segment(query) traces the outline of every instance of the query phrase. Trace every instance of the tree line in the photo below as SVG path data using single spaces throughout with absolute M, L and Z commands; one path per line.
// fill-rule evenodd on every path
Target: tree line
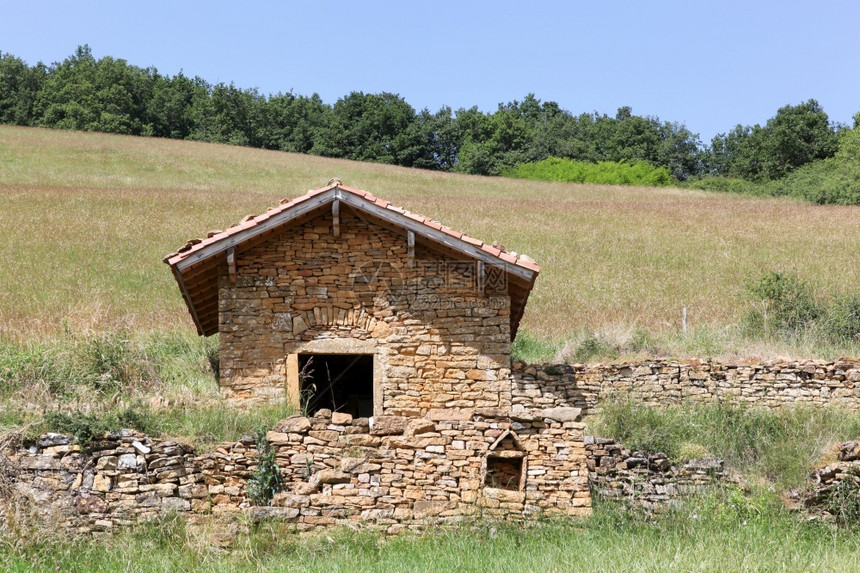
M 833 123 L 815 100 L 781 108 L 764 126 L 738 126 L 705 144 L 683 124 L 633 114 L 630 107 L 619 108 L 615 116 L 595 113 L 572 114 L 553 102 L 542 102 L 531 93 L 521 100 L 500 104 L 495 112 L 480 112 L 477 107 L 417 111 L 397 94 L 352 92 L 329 105 L 316 94 L 305 96 L 292 93 L 260 94 L 257 89 L 241 89 L 230 83 L 211 84 L 199 77 L 161 75 L 154 67 L 142 68 L 109 56 L 97 60 L 85 44 L 60 63 L 29 65 L 13 55 L 0 52 L 0 123 L 215 142 L 469 174 L 497 175 L 513 167 L 554 157 L 586 162 L 644 162 L 667 169 L 677 181 L 716 175 L 759 181 L 776 180 L 807 163 L 835 155 L 841 127 Z

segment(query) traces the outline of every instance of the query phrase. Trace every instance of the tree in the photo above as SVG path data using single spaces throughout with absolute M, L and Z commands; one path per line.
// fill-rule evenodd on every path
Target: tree
M 333 106 L 326 126 L 321 129 L 321 136 L 315 144 L 312 152 L 320 155 L 366 161 L 400 164 L 404 157 L 414 154 L 414 142 L 409 129 L 415 118 L 415 110 L 399 95 L 385 92 L 378 94 L 366 94 L 362 92 L 352 92 L 347 96 L 338 100 Z
M 813 161 L 833 156 L 838 148 L 838 136 L 834 127 L 830 123 L 828 117 L 816 100 L 812 99 L 796 106 L 787 105 L 779 109 L 774 117 L 767 122 L 763 144 L 762 177 L 769 179 L 778 179 L 797 168 Z
M 181 72 L 172 78 L 159 76 L 155 78 L 152 95 L 148 103 L 147 115 L 149 124 L 151 128 L 151 135 L 177 139 L 186 139 L 191 135 L 194 125 L 192 110 L 195 100 L 208 99 L 208 87 L 202 79 L 198 77 L 190 79 Z
M 774 117 L 768 120 L 765 126 L 756 125 L 752 127 L 737 125 L 730 133 L 717 135 L 712 141 L 708 156 L 709 169 L 715 174 L 733 176 L 755 181 L 779 179 L 802 166 L 816 160 L 831 157 L 838 149 L 838 133 L 823 110 L 815 100 L 811 99 L 797 106 L 788 105 L 779 109 Z
M 409 127 L 409 132 L 406 136 L 410 143 L 407 152 L 401 153 L 400 164 L 405 166 L 435 170 L 450 171 L 454 169 L 463 141 L 463 134 L 456 122 L 452 111 L 450 107 L 445 106 L 434 114 L 430 113 L 426 108 L 416 115 L 415 119 Z
M 302 153 L 310 153 L 325 126 L 330 108 L 324 104 L 318 94 L 314 94 L 310 97 L 298 96 L 291 93 L 284 94 L 280 93 L 261 103 L 260 113 L 256 116 L 258 120 L 256 125 L 257 139 L 263 148 Z
M 151 131 L 146 122 L 147 103 L 151 97 L 156 73 L 154 69 L 143 69 L 128 65 L 124 60 L 106 57 L 96 61 L 88 45 L 78 46 L 74 55 L 59 63 L 54 64 L 48 69 L 46 78 L 34 105 L 34 114 L 38 125 L 48 127 L 140 135 Z
M 656 164 L 667 168 L 676 180 L 683 181 L 692 176 L 702 172 L 701 143 L 697 134 L 693 134 L 682 124 L 671 122 L 664 122 L 659 129 L 660 143 L 657 152 Z
M 31 68 L 22 60 L 10 54 L 6 54 L 0 51 L 0 123 L 22 125 L 33 125 L 33 107 L 37 96 L 45 80 L 46 74 L 46 67 L 40 63 Z

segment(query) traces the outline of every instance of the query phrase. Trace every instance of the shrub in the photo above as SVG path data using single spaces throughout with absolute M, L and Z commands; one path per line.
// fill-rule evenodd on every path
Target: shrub
M 576 362 L 586 362 L 597 357 L 605 357 L 611 359 L 617 358 L 617 351 L 607 342 L 603 338 L 589 332 L 584 339 L 579 343 L 574 353 L 573 357 Z
M 771 271 L 756 282 L 747 282 L 747 294 L 755 303 L 744 318 L 744 324 L 753 335 L 779 334 L 795 336 L 803 332 L 811 332 L 816 336 L 838 343 L 850 343 L 860 340 L 860 292 L 834 295 L 828 298 L 817 298 L 811 287 L 795 275 Z
M 507 177 L 536 180 L 582 183 L 620 185 L 661 186 L 671 185 L 674 181 L 668 170 L 663 167 L 655 167 L 645 161 L 627 162 L 601 162 L 593 163 L 553 157 L 541 161 L 522 164 L 503 170 L 502 175 Z
M 763 333 L 775 330 L 787 331 L 800 329 L 820 317 L 822 311 L 814 296 L 811 288 L 794 274 L 771 271 L 756 282 L 747 282 L 747 294 L 760 304 L 750 310 L 747 316 L 747 324 L 754 332 Z
M 853 341 L 860 342 L 860 293 L 843 294 L 836 297 L 832 305 L 827 310 L 826 317 L 827 331 L 834 337 L 841 341 L 849 342 Z
M 256 435 L 256 443 L 258 454 L 258 466 L 247 484 L 247 492 L 252 504 L 259 506 L 267 506 L 276 494 L 284 489 L 283 479 L 280 473 L 280 469 L 275 460 L 275 452 L 266 438 L 266 428 L 261 428 Z
M 129 338 L 123 333 L 105 333 L 100 335 L 88 338 L 84 341 L 82 351 L 84 373 L 90 384 L 97 390 L 109 393 L 116 392 L 133 380 L 135 367 L 134 360 Z
M 139 409 L 139 406 L 134 405 L 118 412 L 89 413 L 77 411 L 69 413 L 58 411 L 48 412 L 36 426 L 30 432 L 40 433 L 51 431 L 74 436 L 81 448 L 86 448 L 95 440 L 109 432 L 124 429 L 133 429 L 146 433 L 152 433 L 155 429 L 155 425 L 151 417 Z
M 824 506 L 828 512 L 832 515 L 840 526 L 855 526 L 860 525 L 860 487 L 851 479 L 843 479 L 836 484 L 827 494 L 824 500 Z
M 834 158 L 829 158 L 806 165 L 781 180 L 772 184 L 775 195 L 783 195 L 797 197 L 816 204 L 860 205 L 860 163 L 855 159 L 851 160 Z

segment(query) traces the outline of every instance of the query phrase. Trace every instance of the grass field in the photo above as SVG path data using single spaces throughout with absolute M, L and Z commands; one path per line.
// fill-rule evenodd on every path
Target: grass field
M 745 284 L 772 270 L 793 272 L 820 293 L 860 293 L 860 207 L 819 207 L 784 199 L 749 198 L 684 189 L 596 186 L 463 176 L 209 144 L 0 126 L 0 422 L 0 430 L 32 424 L 27 431 L 43 432 L 41 411 L 59 408 L 104 421 L 137 411 L 154 432 L 184 437 L 202 447 L 252 431 L 285 415 L 277 408 L 244 411 L 223 409 L 210 363 L 217 355 L 217 343 L 198 339 L 163 257 L 189 239 L 229 225 L 336 177 L 472 235 L 533 257 L 543 268 L 523 319 L 517 353 L 537 359 L 575 357 L 579 341 L 596 335 L 621 349 L 615 355 L 661 353 L 701 357 L 794 355 L 800 357 L 860 355 L 860 342 L 839 345 L 814 336 L 789 340 L 750 336 L 739 326 L 750 305 L 741 295 Z M 48 570 L 211 571 L 281 570 L 660 571 L 839 571 L 860 569 L 860 532 L 802 520 L 779 504 L 779 488 L 798 484 L 833 440 L 857 438 L 857 416 L 800 411 L 782 416 L 722 409 L 647 411 L 621 404 L 606 408 L 603 427 L 634 445 L 660 447 L 678 454 L 695 446 L 723 456 L 763 484 L 762 491 L 726 500 L 715 494 L 655 521 L 626 514 L 605 503 L 596 506 L 594 519 L 573 523 L 545 523 L 529 529 L 486 521 L 469 528 L 389 539 L 367 532 L 337 531 L 307 538 L 288 535 L 273 524 L 239 535 L 232 553 L 222 553 L 209 543 L 207 534 L 170 519 L 101 541 L 50 536 L 0 537 L 0 569 L 14 571 Z M 681 333 L 681 308 L 688 308 L 689 334 Z M 144 402 L 152 396 L 169 400 L 168 408 Z
M 791 270 L 823 292 L 860 291 L 860 210 L 856 207 L 819 207 L 783 199 L 746 198 L 691 190 L 563 184 L 456 175 L 210 144 L 1 126 L 0 131 L 0 199 L 3 217 L 0 275 L 0 341 L 36 340 L 69 331 L 193 329 L 162 256 L 211 229 L 223 228 L 245 216 L 324 184 L 333 176 L 489 242 L 498 241 L 544 266 L 531 297 L 521 328 L 538 339 L 562 342 L 588 329 L 622 341 L 642 330 L 661 340 L 669 353 L 694 354 L 702 350 L 737 355 L 783 352 L 799 354 L 844 354 L 845 348 L 782 346 L 747 340 L 733 330 L 748 304 L 740 295 L 745 281 L 769 270 Z M 686 306 L 691 335 L 680 339 L 681 311 Z
M 777 505 L 766 505 L 755 512 L 719 505 L 717 497 L 708 497 L 681 510 L 653 520 L 635 518 L 607 505 L 598 505 L 594 518 L 577 522 L 548 522 L 527 528 L 489 521 L 463 528 L 387 538 L 370 532 L 332 531 L 307 537 L 291 535 L 276 525 L 262 525 L 248 533 L 237 534 L 231 553 L 210 546 L 212 529 L 194 530 L 171 518 L 95 543 L 87 539 L 34 539 L 19 545 L 0 545 L 0 568 L 6 571 L 346 571 L 540 571 L 544 572 L 585 571 L 613 572 L 688 571 L 851 571 L 860 569 L 860 533 L 856 530 L 837 530 L 818 522 L 802 522 Z

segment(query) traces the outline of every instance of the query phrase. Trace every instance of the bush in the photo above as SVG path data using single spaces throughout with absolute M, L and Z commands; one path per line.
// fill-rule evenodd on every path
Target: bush
M 828 512 L 832 515 L 840 526 L 855 526 L 860 525 L 860 487 L 851 479 L 845 479 L 840 481 L 828 492 L 824 501 L 824 506 Z
M 152 433 L 155 429 L 153 421 L 149 415 L 139 410 L 138 406 L 134 405 L 118 412 L 87 413 L 78 411 L 69 413 L 55 411 L 47 413 L 43 418 L 31 431 L 39 433 L 52 431 L 74 436 L 81 447 L 86 448 L 94 441 L 109 432 L 124 429 L 133 429 L 146 433 Z
M 252 504 L 259 506 L 267 506 L 275 495 L 284 489 L 283 479 L 280 473 L 280 469 L 275 460 L 275 452 L 266 438 L 266 428 L 261 428 L 256 435 L 256 443 L 258 454 L 258 466 L 252 476 L 247 483 L 247 492 Z
M 747 324 L 754 332 L 760 332 L 797 330 L 809 324 L 822 315 L 822 310 L 816 301 L 811 288 L 794 274 L 771 271 L 756 282 L 747 282 L 747 294 L 760 305 L 750 310 L 747 317 Z
M 626 162 L 601 162 L 593 163 L 553 157 L 541 161 L 522 164 L 502 171 L 502 176 L 533 180 L 616 185 L 665 186 L 673 184 L 674 180 L 668 170 L 663 167 L 655 167 L 646 161 Z
M 833 303 L 828 309 L 826 316 L 827 331 L 833 336 L 842 341 L 849 342 L 860 342 L 860 293 L 843 294 L 836 297 Z
M 795 197 L 814 204 L 860 205 L 860 128 L 844 129 L 840 134 L 839 150 L 834 157 L 816 160 L 805 164 L 780 179 L 760 183 L 731 177 L 711 176 L 688 182 L 684 186 L 706 190 L 728 192 L 759 196 L 784 196 Z
M 578 344 L 574 353 L 573 357 L 576 362 L 583 363 L 597 357 L 604 357 L 610 359 L 615 359 L 618 355 L 617 351 L 607 342 L 603 338 L 589 332 L 584 339 Z
M 784 178 L 772 184 L 773 194 L 798 197 L 815 204 L 860 205 L 860 163 L 856 160 L 844 160 L 837 158 L 830 158 L 806 165 Z
M 760 335 L 775 334 L 793 336 L 808 332 L 836 343 L 850 343 L 860 340 L 860 293 L 837 294 L 825 299 L 817 297 L 811 287 L 793 274 L 771 271 L 756 282 L 747 282 L 747 295 L 756 303 L 747 313 L 743 323 L 751 334 Z

